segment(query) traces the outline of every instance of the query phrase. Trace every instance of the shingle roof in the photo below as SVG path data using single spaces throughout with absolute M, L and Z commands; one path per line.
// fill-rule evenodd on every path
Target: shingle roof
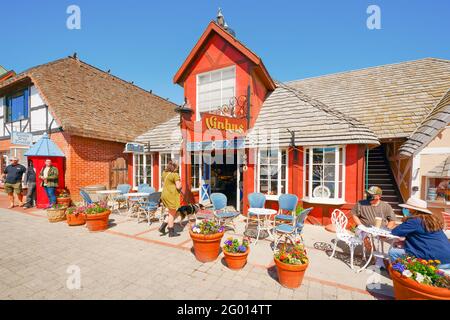
M 157 125 L 168 120 L 173 114 L 174 104 L 134 85 L 77 59 L 69 57 L 32 68 L 0 84 L 0 95 L 17 82 L 29 78 L 38 89 L 53 115 L 65 131 L 75 135 L 112 141 L 127 142 L 142 134 Z
M 445 128 L 450 122 L 450 90 L 449 90 L 425 119 L 420 126 L 400 148 L 399 151 L 400 155 L 409 157 L 419 152 L 433 140 L 441 130 Z
M 249 146 L 269 146 L 274 143 L 278 143 L 279 146 L 287 146 L 291 145 L 292 137 L 288 130 L 295 132 L 295 144 L 299 146 L 322 145 L 351 144 L 361 144 L 378 145 L 379 141 L 373 132 L 360 122 L 336 110 L 317 100 L 313 99 L 299 90 L 291 87 L 287 85 L 278 83 L 277 89 L 269 95 L 263 104 L 257 120 L 247 137 L 246 142 Z M 268 143 L 267 135 L 275 140 Z M 274 128 L 276 132 L 271 131 Z
M 432 58 L 375 67 L 306 79 L 288 82 L 289 85 L 295 87 L 340 111 L 359 120 L 370 128 L 380 139 L 409 137 L 421 123 L 450 87 L 450 61 Z
M 450 156 L 448 156 L 447 159 L 431 170 L 424 175 L 428 177 L 445 178 L 450 178 Z
M 143 143 L 145 144 L 149 143 L 149 151 L 154 152 L 162 152 L 179 151 L 182 139 L 180 124 L 180 117 L 181 116 L 177 115 L 169 120 L 159 125 L 140 136 L 135 139 L 135 142 Z

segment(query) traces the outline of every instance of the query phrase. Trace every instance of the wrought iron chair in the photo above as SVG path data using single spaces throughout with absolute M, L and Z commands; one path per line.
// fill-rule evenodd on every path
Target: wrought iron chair
M 294 218 L 298 202 L 298 198 L 296 195 L 290 194 L 281 194 L 278 201 L 279 203 L 279 211 L 277 215 L 275 215 L 274 219 L 274 223 L 279 222 L 292 222 Z M 284 212 L 287 211 L 287 213 Z
M 264 194 L 262 193 L 251 193 L 248 195 L 249 207 L 250 208 L 264 208 L 265 206 L 266 198 Z M 246 218 L 246 230 L 248 227 L 248 225 L 252 215 L 249 211 Z
M 233 219 L 237 217 L 240 213 L 236 211 L 230 211 L 226 209 L 227 205 L 227 198 L 225 194 L 219 193 L 212 193 L 210 197 L 211 201 L 213 205 L 213 214 L 215 218 L 219 224 L 224 226 L 228 224 L 228 225 L 232 225 L 234 230 L 236 229 Z
M 138 215 L 137 220 L 138 224 L 140 221 L 140 215 L 145 214 L 148 224 L 149 225 L 153 224 L 152 223 L 152 219 L 156 218 L 156 213 L 159 207 L 162 192 L 153 192 L 148 198 L 148 199 L 139 203 L 139 207 L 137 215 Z
M 94 203 L 94 202 L 86 191 L 82 190 L 80 190 L 80 194 L 82 198 L 86 205 L 89 205 Z
M 350 252 L 350 265 L 352 270 L 354 270 L 354 251 L 357 246 L 362 246 L 364 258 L 365 258 L 365 252 L 363 244 L 363 240 L 356 236 L 350 233 L 346 228 L 348 223 L 348 219 L 344 212 L 336 208 L 332 213 L 331 221 L 335 228 L 336 234 L 336 238 L 335 238 L 333 251 L 329 258 L 330 259 L 334 257 L 336 250 L 338 241 L 342 241 L 342 242 L 346 243 L 349 248 Z

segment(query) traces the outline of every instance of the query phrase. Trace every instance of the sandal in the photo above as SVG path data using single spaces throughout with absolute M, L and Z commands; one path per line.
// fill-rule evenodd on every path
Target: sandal
M 9 206 L 8 209 L 11 209 L 15 207 L 15 205 L 13 204 Z

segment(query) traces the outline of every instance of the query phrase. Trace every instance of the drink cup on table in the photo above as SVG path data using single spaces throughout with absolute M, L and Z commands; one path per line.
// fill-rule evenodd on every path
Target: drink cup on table
M 375 227 L 377 228 L 381 228 L 382 224 L 382 218 L 380 217 L 375 217 Z

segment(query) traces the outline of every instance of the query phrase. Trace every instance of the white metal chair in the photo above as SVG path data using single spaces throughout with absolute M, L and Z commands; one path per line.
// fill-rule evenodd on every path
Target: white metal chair
M 354 251 L 357 246 L 363 246 L 363 252 L 365 259 L 365 253 L 364 249 L 363 242 L 360 238 L 350 233 L 346 228 L 348 223 L 348 219 L 344 212 L 336 208 L 332 213 L 331 221 L 335 228 L 336 234 L 333 251 L 329 259 L 333 258 L 335 254 L 337 246 L 338 241 L 345 242 L 348 246 L 350 250 L 350 261 L 351 269 L 354 270 Z

